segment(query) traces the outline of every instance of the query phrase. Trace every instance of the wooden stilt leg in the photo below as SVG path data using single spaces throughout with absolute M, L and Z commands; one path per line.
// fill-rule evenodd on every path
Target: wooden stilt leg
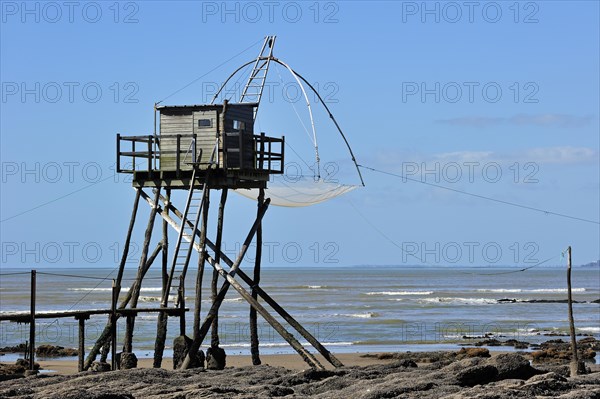
M 224 210 L 227 198 L 228 190 L 227 188 L 223 188 L 218 212 L 217 233 L 215 243 L 216 248 L 215 258 L 216 262 L 220 262 L 220 256 L 222 240 L 222 235 L 224 216 Z M 219 346 L 218 323 L 218 311 L 212 323 L 211 338 L 211 347 L 215 348 Z M 218 292 L 218 288 L 217 286 L 219 274 L 217 270 L 213 269 L 211 285 L 211 298 L 213 303 L 215 302 Z
M 214 319 L 214 317 L 224 299 L 230 284 L 228 281 L 225 281 L 204 322 L 199 328 L 197 334 L 195 329 L 194 339 L 188 353 L 195 353 L 199 348 Z M 270 201 L 267 201 L 260 210 L 256 220 L 245 240 L 243 244 L 240 252 L 232 270 L 234 274 L 241 263 L 252 240 L 260 222 L 268 207 Z M 197 250 L 202 252 L 211 265 L 216 268 L 215 265 L 214 259 L 210 258 L 206 252 L 202 250 L 202 248 L 199 244 L 195 246 Z M 191 361 L 189 354 L 184 360 L 181 367 L 183 369 L 188 368 Z M 218 272 L 224 277 L 225 277 L 221 271 Z
M 130 304 L 132 308 L 136 307 L 138 302 L 143 275 L 145 274 L 145 267 L 148 257 L 148 253 L 150 241 L 151 241 L 155 218 L 158 210 L 157 206 L 152 208 L 147 226 L 138 269 L 137 277 L 132 286 L 133 291 L 132 294 Z M 135 315 L 132 315 L 127 321 L 125 337 L 123 348 L 123 352 L 132 352 L 133 331 L 135 322 Z M 158 204 L 160 193 L 160 188 L 157 188 L 155 195 L 155 204 Z
M 196 283 L 195 298 L 193 334 L 194 341 L 198 339 L 201 319 L 200 317 L 202 294 L 202 283 L 204 271 L 204 267 L 206 256 L 205 247 L 207 230 L 210 193 L 209 189 L 204 190 L 205 196 L 203 200 L 204 204 L 202 212 L 202 221 L 199 245 L 202 251 L 199 254 L 198 267 L 198 271 Z
M 167 332 L 168 316 L 165 312 L 158 313 L 157 326 L 157 334 L 155 342 L 155 346 L 153 364 L 153 368 L 160 368 L 162 364 L 162 360 L 165 344 Z M 163 297 L 168 296 L 167 288 L 169 276 L 168 273 L 168 223 L 163 218 L 162 227 L 162 295 Z M 166 199 L 167 203 L 170 201 L 171 189 L 166 189 Z M 164 210 L 168 215 L 168 208 Z M 185 313 L 180 316 L 185 318 Z
M 249 321 L 251 348 L 251 356 L 253 365 L 260 365 L 261 363 L 259 352 L 259 344 L 257 320 L 257 316 L 256 309 L 251 306 L 250 309 Z M 252 287 L 252 298 L 257 301 L 258 298 L 258 294 L 256 289 L 260 282 L 261 263 L 262 251 L 262 223 L 260 223 L 257 229 L 256 236 L 256 253 L 254 269 L 254 284 Z M 264 201 L 264 189 L 261 188 L 259 192 L 258 201 L 258 210 L 260 210 Z
M 141 188 L 137 188 L 129 225 L 123 249 L 123 251 L 119 266 L 118 272 L 116 280 L 119 287 L 121 287 L 122 279 L 129 252 L 131 238 L 136 219 L 137 212 L 142 189 Z M 108 341 L 106 334 L 111 331 L 111 322 L 109 317 L 103 334 L 98 339 L 87 358 L 84 366 L 84 370 L 87 370 L 91 364 L 96 358 L 102 347 L 105 346 Z M 108 353 L 107 349 L 104 353 Z

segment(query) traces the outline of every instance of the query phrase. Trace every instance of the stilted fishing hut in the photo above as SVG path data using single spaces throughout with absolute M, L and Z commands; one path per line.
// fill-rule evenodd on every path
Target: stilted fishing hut
M 261 222 L 271 201 L 264 196 L 270 176 L 284 172 L 284 137 L 273 137 L 255 130 L 254 122 L 270 63 L 280 61 L 272 56 L 275 37 L 270 35 L 265 40 L 238 103 L 229 103 L 194 105 L 154 106 L 159 124 L 154 134 L 145 136 L 117 136 L 117 172 L 132 175 L 132 184 L 136 194 L 113 296 L 113 309 L 136 309 L 143 280 L 153 261 L 162 253 L 162 290 L 153 365 L 160 368 L 167 335 L 167 317 L 173 314 L 181 319 L 177 336 L 186 338 L 185 357 L 177 366 L 181 368 L 194 367 L 195 357 L 207 334 L 212 327 L 210 348 L 215 354 L 219 349 L 218 324 L 219 308 L 231 286 L 251 305 L 250 319 L 251 351 L 253 363 L 260 364 L 256 317 L 260 314 L 302 357 L 312 368 L 323 368 L 322 364 L 260 302 L 259 298 L 335 367 L 343 365 L 326 348 L 260 287 L 262 232 Z M 227 257 L 221 249 L 224 215 L 228 191 L 237 189 L 257 189 L 258 213 L 235 260 Z M 117 303 L 140 199 L 149 204 L 151 210 L 145 233 L 136 279 L 123 300 Z M 105 359 L 110 345 L 115 359 L 117 314 L 127 318 L 121 358 L 133 351 L 133 334 L 136 315 L 134 311 L 130 313 L 115 312 L 87 358 L 84 367 L 88 368 L 102 350 Z M 191 339 L 186 337 L 189 329 L 185 322 L 185 284 L 192 252 L 198 252 L 198 264 L 194 297 Z M 213 269 L 211 288 L 212 305 L 202 319 L 200 309 L 204 269 L 207 262 Z M 210 192 L 221 190 L 215 239 L 208 236 L 208 215 Z M 256 238 L 256 258 L 252 275 L 245 273 L 240 267 L 250 244 Z M 151 253 L 150 245 L 157 216 L 162 218 L 162 240 Z M 186 203 L 178 205 L 172 201 L 172 190 L 187 191 Z M 177 241 L 171 244 L 167 241 L 169 226 L 177 232 Z M 171 306 L 169 301 L 174 293 L 177 299 Z

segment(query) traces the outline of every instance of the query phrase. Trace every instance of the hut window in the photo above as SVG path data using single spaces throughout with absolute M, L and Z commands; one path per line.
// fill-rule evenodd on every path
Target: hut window
M 236 130 L 244 130 L 245 128 L 245 123 L 241 121 L 237 120 L 234 120 L 233 123 L 233 129 Z
M 201 128 L 208 128 L 212 127 L 212 120 L 210 119 L 199 119 L 198 122 L 198 127 Z

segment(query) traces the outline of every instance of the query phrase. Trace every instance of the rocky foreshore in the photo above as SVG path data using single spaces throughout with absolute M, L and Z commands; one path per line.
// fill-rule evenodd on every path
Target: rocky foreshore
M 533 365 L 522 354 L 508 353 L 491 356 L 487 348 L 464 348 L 457 352 L 398 353 L 366 355 L 390 360 L 385 364 L 350 367 L 321 371 L 309 370 L 301 371 L 265 365 L 231 368 L 219 371 L 206 371 L 200 368 L 182 371 L 170 371 L 162 369 L 138 369 L 104 372 L 88 372 L 67 376 L 33 375 L 16 380 L 0 382 L 0 398 L 122 399 L 129 398 L 157 399 L 212 398 L 256 398 L 279 397 L 302 398 L 442 398 L 477 398 L 484 399 L 543 398 L 586 399 L 600 398 L 600 372 L 593 368 L 586 373 L 572 378 L 568 376 L 568 368 L 545 364 Z

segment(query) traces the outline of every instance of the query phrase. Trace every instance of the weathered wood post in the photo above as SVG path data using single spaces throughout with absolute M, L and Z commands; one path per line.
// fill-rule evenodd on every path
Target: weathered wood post
M 81 315 L 76 317 L 78 321 L 78 352 L 78 372 L 84 371 L 85 347 L 85 320 L 90 317 L 86 315 Z
M 30 298 L 30 332 L 29 355 L 29 366 L 30 370 L 34 370 L 35 354 L 35 344 L 36 322 L 35 314 L 36 308 L 36 270 L 31 270 L 31 275 Z
M 257 312 L 254 307 L 250 306 L 249 324 L 250 330 L 251 352 L 251 356 L 253 365 L 260 365 L 261 363 L 259 352 L 259 344 L 257 318 Z M 255 259 L 253 284 L 251 293 L 253 300 L 258 300 L 258 293 L 257 288 L 260 282 L 261 263 L 262 251 L 262 221 L 258 226 L 256 233 L 256 254 Z M 264 202 L 264 189 L 260 188 L 257 200 L 258 204 L 258 211 L 259 213 Z M 264 148 L 261 148 L 261 155 L 264 151 Z
M 161 312 L 158 314 L 157 325 L 157 334 L 155 342 L 155 346 L 153 364 L 153 368 L 160 368 L 162 364 L 162 359 L 166 340 L 168 320 L 168 316 L 166 312 Z M 168 266 L 168 224 L 165 219 L 163 219 L 162 226 L 162 289 L 162 297 L 168 296 L 169 287 L 168 286 L 169 279 Z M 167 188 L 166 191 L 165 201 L 167 205 L 170 202 L 171 190 Z M 168 206 L 165 206 L 165 211 L 168 216 Z
M 210 197 L 210 190 L 207 186 L 203 192 L 204 196 L 203 200 L 202 221 L 201 231 L 199 244 L 201 249 L 198 260 L 198 269 L 196 282 L 195 299 L 194 319 L 193 326 L 193 339 L 197 340 L 199 336 L 200 332 L 201 319 L 200 317 L 202 294 L 202 283 L 206 258 L 206 238 L 208 223 L 208 216 Z
M 224 211 L 228 193 L 228 189 L 223 187 L 218 211 L 217 232 L 215 243 L 216 248 L 215 251 L 215 261 L 220 263 L 221 253 L 222 239 L 224 216 Z M 218 348 L 220 343 L 218 332 L 218 312 L 213 321 L 211 333 L 211 348 Z M 217 288 L 219 274 L 217 270 L 213 269 L 211 285 L 211 299 L 213 303 L 215 302 L 218 294 L 218 286 Z
M 131 294 L 132 294 L 130 304 L 131 308 L 137 307 L 142 281 L 145 274 L 148 257 L 149 247 L 151 239 L 155 220 L 158 209 L 158 202 L 160 194 L 160 188 L 157 188 L 155 194 L 155 201 L 156 206 L 151 210 L 147 227 L 145 232 L 145 236 L 139 263 L 138 272 L 135 280 L 132 285 Z M 135 321 L 135 314 L 127 315 L 126 322 L 126 332 L 123 347 L 123 352 L 132 352 L 133 333 Z
M 111 369 L 116 371 L 117 367 L 116 355 L 117 335 L 117 315 L 116 313 L 118 297 L 120 288 L 116 281 L 113 278 L 112 289 L 111 312 L 111 341 L 112 339 L 111 348 Z
M 568 259 L 567 275 L 568 297 L 568 313 L 570 329 L 571 346 L 572 354 L 572 358 L 570 364 L 570 373 L 572 377 L 578 374 L 580 369 L 577 350 L 576 334 L 575 329 L 573 312 L 572 305 L 572 294 L 571 275 L 572 261 L 571 250 L 571 246 L 567 247 Z
M 186 326 L 185 313 L 185 276 L 181 275 L 180 278 L 179 288 L 178 292 L 179 298 L 179 307 L 182 313 L 180 314 L 183 315 L 179 318 L 180 324 L 180 334 L 181 336 L 185 335 Z

